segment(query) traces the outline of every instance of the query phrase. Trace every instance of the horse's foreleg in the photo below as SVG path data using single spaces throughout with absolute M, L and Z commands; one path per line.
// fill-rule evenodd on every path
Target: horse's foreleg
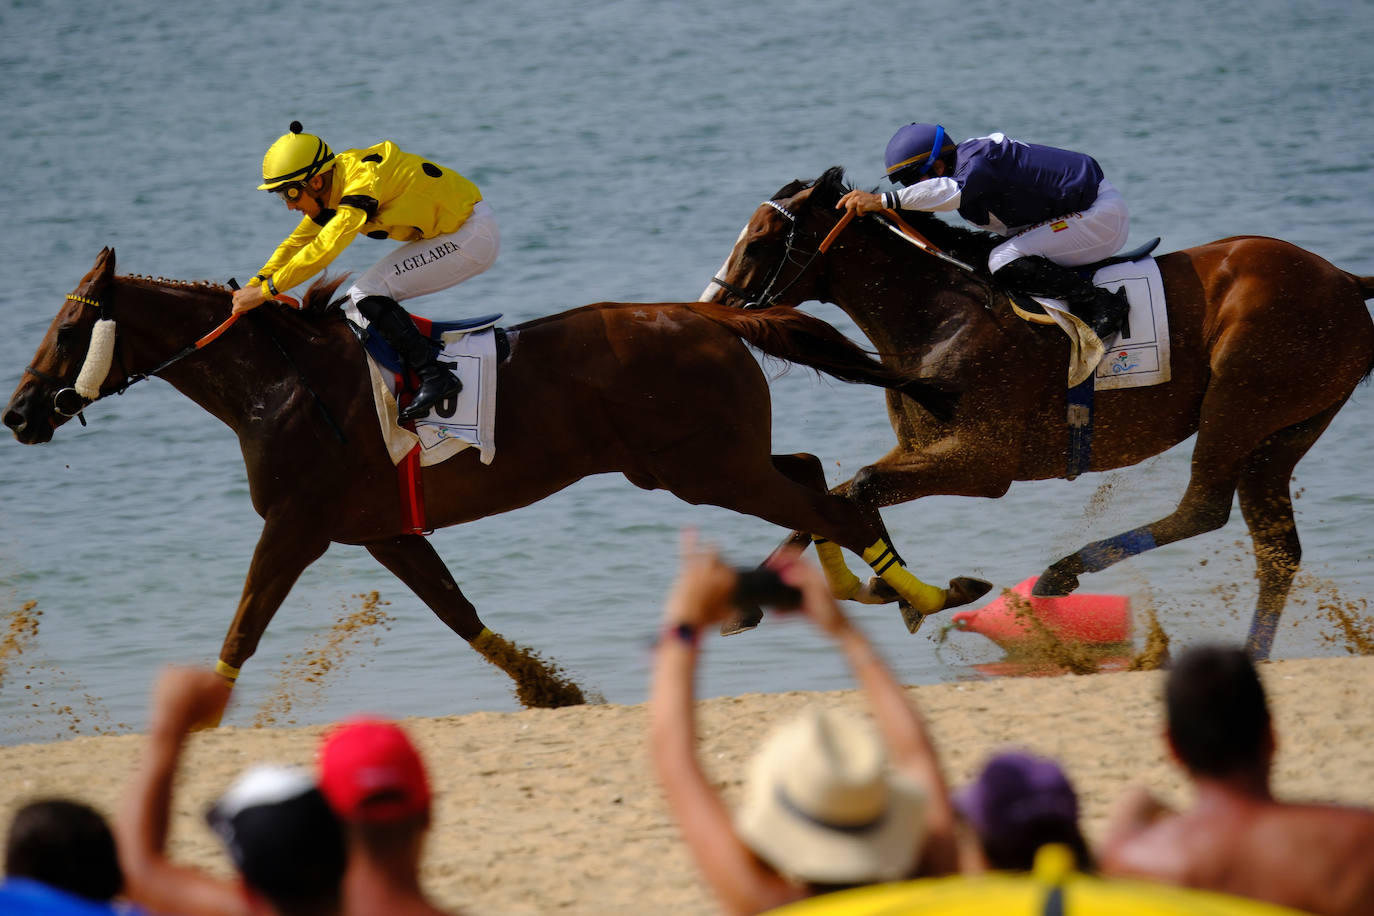
M 546 662 L 535 653 L 509 641 L 485 627 L 472 604 L 463 594 L 442 560 L 427 539 L 419 535 L 402 535 L 383 541 L 371 542 L 365 545 L 375 558 L 413 591 L 447 626 L 464 639 L 485 659 L 508 674 L 515 683 L 517 697 L 523 705 L 533 707 L 554 707 L 582 704 L 585 700 L 579 687 L 561 675 L 557 666 Z
M 326 551 L 330 542 L 327 538 L 311 535 L 296 524 L 268 519 L 257 544 L 237 610 L 222 647 L 216 671 L 231 683 L 235 681 L 244 662 L 253 655 L 266 628 L 302 572 Z

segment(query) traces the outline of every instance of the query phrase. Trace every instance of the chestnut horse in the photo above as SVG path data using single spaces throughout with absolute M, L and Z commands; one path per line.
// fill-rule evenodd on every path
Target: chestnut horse
M 362 346 L 331 296 L 341 280 L 311 288 L 301 312 L 269 304 L 225 330 L 232 297 L 227 288 L 116 276 L 114 252 L 106 248 L 61 308 L 3 414 L 4 423 L 22 443 L 42 443 L 90 402 L 155 373 L 234 430 L 240 441 L 254 508 L 266 520 L 216 669 L 232 680 L 256 648 L 270 620 L 299 576 L 333 542 L 363 545 L 432 609 L 440 620 L 516 681 L 518 697 L 528 706 L 581 702 L 580 691 L 537 657 L 488 631 L 427 539 L 405 529 L 396 469 L 383 443 Z M 828 493 L 820 461 L 811 455 L 771 455 L 771 409 L 767 379 L 744 344 L 849 381 L 899 388 L 939 413 L 950 397 L 907 373 L 886 367 L 826 323 L 801 313 L 753 314 L 720 305 L 600 303 L 508 328 L 509 356 L 499 365 L 495 460 L 483 466 L 474 447 L 421 472 L 427 522 L 438 528 L 526 506 L 593 474 L 619 472 L 642 489 L 665 488 L 689 503 L 718 505 L 784 526 L 818 532 L 856 552 L 886 541 L 878 511 Z M 896 563 L 887 579 L 922 611 L 960 598 L 925 585 Z M 105 366 L 89 371 L 84 364 L 94 334 L 105 348 Z
M 1158 257 L 1168 305 L 1173 380 L 1153 387 L 1099 391 L 1095 395 L 1090 471 L 1131 466 L 1197 434 L 1188 485 L 1176 510 L 1162 519 L 1088 545 L 1049 565 L 1036 584 L 1034 595 L 1063 596 L 1079 586 L 1078 578 L 1150 549 L 1214 530 L 1226 523 L 1236 494 L 1257 555 L 1258 600 L 1246 643 L 1252 657 L 1267 658 L 1301 555 L 1290 495 L 1290 473 L 1374 365 L 1374 326 L 1363 300 L 1374 297 L 1374 278 L 1351 275 L 1306 250 L 1273 238 L 1241 235 Z M 795 305 L 812 299 L 835 304 L 848 314 L 888 362 L 949 382 L 962 392 L 954 417 L 943 421 L 908 399 L 888 392 L 888 413 L 898 441 L 894 450 L 834 489 L 877 508 L 934 494 L 1000 497 L 1014 481 L 1069 477 L 1066 393 L 1067 338 L 1056 329 L 1030 324 L 1017 317 L 986 269 L 988 252 L 1001 238 L 943 222 L 931 213 L 901 213 L 931 245 L 924 252 L 901 238 L 876 215 L 855 220 L 823 246 L 842 217 L 835 203 L 849 189 L 838 166 L 812 182 L 791 182 L 758 208 L 702 299 L 742 305 Z

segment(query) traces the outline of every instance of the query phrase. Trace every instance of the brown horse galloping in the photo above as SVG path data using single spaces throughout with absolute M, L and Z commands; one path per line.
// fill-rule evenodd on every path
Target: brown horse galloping
M 234 619 L 223 644 L 218 671 L 234 678 L 300 574 L 334 542 L 363 545 L 421 598 L 445 624 L 514 678 L 526 706 L 581 702 L 580 692 L 539 659 L 489 632 L 425 536 L 405 533 L 396 475 L 380 433 L 362 347 L 331 297 L 339 281 L 311 289 L 302 312 L 272 306 L 256 310 L 200 349 L 191 347 L 230 316 L 229 289 L 116 276 L 114 252 L 106 248 L 60 310 L 2 416 L 20 442 L 41 443 L 98 393 L 88 381 L 81 399 L 73 391 L 93 334 L 115 330 L 109 374 L 93 383 L 104 396 L 153 371 L 235 431 L 241 444 L 254 508 L 265 520 Z M 786 309 L 782 315 L 752 314 L 719 305 L 602 303 L 508 328 L 511 356 L 499 366 L 495 461 L 483 466 L 472 448 L 422 472 L 428 523 L 438 528 L 526 506 L 594 473 L 620 472 L 640 488 L 665 488 L 689 503 L 718 505 L 784 526 L 818 532 L 852 550 L 862 551 L 887 539 L 877 511 L 827 493 L 822 464 L 812 455 L 771 455 L 771 409 L 767 380 L 743 341 L 769 354 L 852 381 L 899 388 L 938 412 L 949 398 L 908 374 L 883 366 L 824 322 Z M 892 568 L 899 594 L 926 610 L 961 597 L 920 583 L 897 563 Z M 97 319 L 114 322 L 95 333 Z
M 1175 512 L 1155 522 L 1086 546 L 1052 564 L 1040 577 L 1034 594 L 1047 596 L 1071 593 L 1084 572 L 1095 572 L 1141 552 L 1222 527 L 1237 496 L 1254 545 L 1260 590 L 1246 645 L 1253 657 L 1267 658 L 1301 555 L 1290 495 L 1290 473 L 1374 364 L 1374 327 L 1364 301 L 1374 296 L 1374 278 L 1353 275 L 1290 243 L 1243 235 L 1158 257 L 1169 309 L 1172 381 L 1152 387 L 1097 392 L 1090 471 L 1131 466 L 1196 434 L 1189 484 Z M 834 207 L 847 188 L 842 169 L 832 168 L 813 183 L 791 182 L 755 212 L 721 271 L 701 298 L 738 304 L 793 305 L 810 300 L 835 303 L 852 319 L 889 362 L 950 383 L 963 392 L 954 417 L 946 422 L 889 391 L 889 416 L 899 443 L 890 453 L 834 489 L 876 508 L 935 494 L 1000 497 L 1014 481 L 1067 477 L 1066 370 L 1068 345 L 1064 334 L 1021 321 L 989 279 L 986 256 L 999 237 L 949 225 L 927 213 L 903 213 L 939 250 L 978 269 L 973 272 L 911 246 L 874 218 L 859 219 L 823 246 L 841 216 Z

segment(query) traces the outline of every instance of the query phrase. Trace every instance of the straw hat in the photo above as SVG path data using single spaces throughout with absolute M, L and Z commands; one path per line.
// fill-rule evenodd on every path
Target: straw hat
M 911 874 L 924 836 L 925 793 L 914 781 L 888 770 L 883 745 L 865 722 L 844 711 L 812 709 L 774 730 L 754 759 L 736 825 L 746 843 L 761 857 L 783 873 L 811 883 L 845 884 L 895 880 Z

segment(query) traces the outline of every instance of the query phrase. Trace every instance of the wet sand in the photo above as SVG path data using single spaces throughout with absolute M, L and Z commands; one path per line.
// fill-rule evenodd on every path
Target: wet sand
M 422 880 L 437 903 L 476 914 L 707 914 L 715 912 L 674 832 L 646 762 L 644 706 L 607 705 L 405 720 L 430 765 L 438 804 Z M 1160 672 L 1144 671 L 1044 678 L 1007 677 L 909 688 L 933 728 L 947 773 L 955 785 L 969 779 L 987 753 L 1010 744 L 1059 757 L 1079 788 L 1089 838 L 1098 836 L 1112 802 L 1129 786 L 1143 783 L 1179 805 L 1188 801 L 1184 782 L 1165 757 L 1160 734 Z M 1262 667 L 1275 715 L 1280 744 L 1274 786 L 1282 797 L 1374 805 L 1374 656 L 1278 661 Z M 205 807 L 245 765 L 257 761 L 310 763 L 321 727 L 300 728 L 225 728 L 193 736 L 179 780 L 171 847 L 174 858 L 227 875 L 228 864 L 201 817 Z M 78 797 L 112 814 L 143 742 L 140 735 L 114 735 L 0 748 L 0 818 L 31 798 L 55 794 Z M 766 730 L 806 704 L 859 707 L 855 692 L 743 695 L 704 701 L 701 706 L 701 757 L 731 802 L 737 800 L 744 764 Z

